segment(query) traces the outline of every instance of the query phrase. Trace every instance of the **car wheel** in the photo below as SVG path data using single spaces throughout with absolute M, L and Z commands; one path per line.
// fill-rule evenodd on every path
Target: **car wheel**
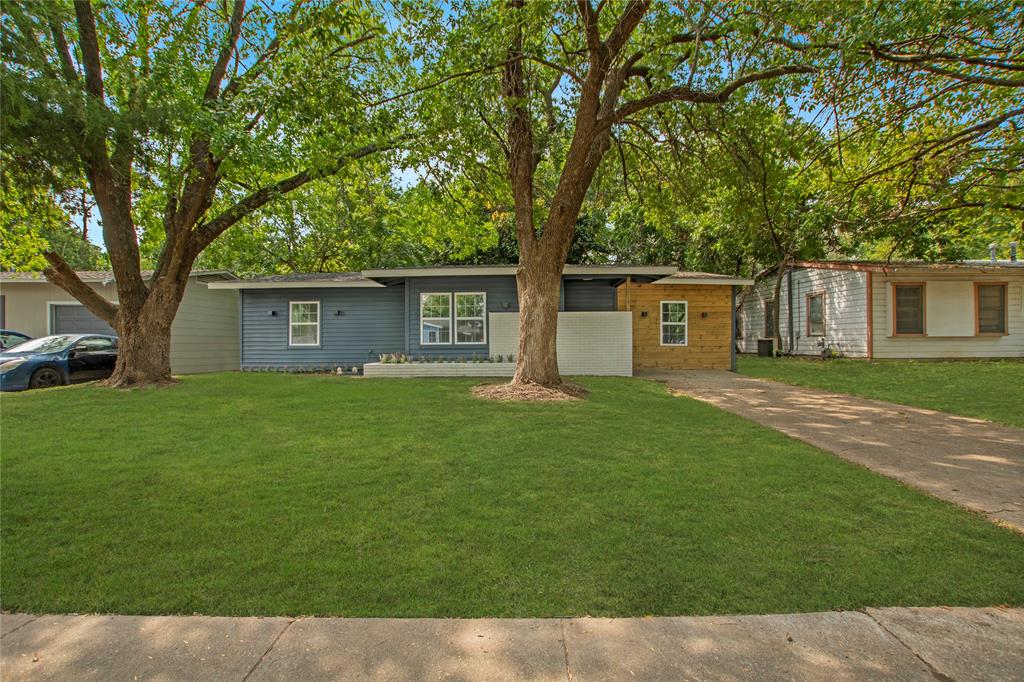
M 45 367 L 35 371 L 32 375 L 29 384 L 29 388 L 45 388 L 59 386 L 63 384 L 63 379 L 60 373 L 56 369 Z

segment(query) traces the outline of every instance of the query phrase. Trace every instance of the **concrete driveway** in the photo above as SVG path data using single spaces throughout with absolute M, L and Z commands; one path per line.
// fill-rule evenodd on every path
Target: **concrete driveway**
M 711 404 L 757 422 L 934 495 L 988 516 L 992 520 L 1024 533 L 1024 431 L 977 419 L 746 377 L 723 371 L 661 371 L 644 373 L 640 376 L 666 383 L 671 390 Z

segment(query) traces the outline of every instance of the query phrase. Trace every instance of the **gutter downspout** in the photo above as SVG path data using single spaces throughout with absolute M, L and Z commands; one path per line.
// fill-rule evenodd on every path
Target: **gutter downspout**
M 731 315 L 730 338 L 730 371 L 736 372 L 737 368 L 736 343 L 737 309 L 736 311 L 736 286 L 731 286 Z
M 874 324 L 873 313 L 873 272 L 869 270 L 867 273 L 867 292 L 866 311 L 867 325 L 866 334 L 867 358 L 869 361 L 873 359 L 873 328 Z
M 245 290 L 241 288 L 238 292 L 238 303 L 239 325 L 238 333 L 239 353 L 239 371 L 243 371 L 245 364 L 244 358 L 245 344 Z
M 793 312 L 793 271 L 792 266 L 787 266 L 787 302 L 789 347 L 787 352 L 792 353 L 794 348 L 794 335 Z
M 409 318 L 410 304 L 409 277 L 405 277 L 404 282 L 404 352 L 407 357 L 410 352 L 410 322 Z

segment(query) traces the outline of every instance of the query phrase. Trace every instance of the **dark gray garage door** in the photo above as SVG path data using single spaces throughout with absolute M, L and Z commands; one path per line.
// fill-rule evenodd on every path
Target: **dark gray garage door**
M 51 333 L 55 334 L 64 333 L 81 333 L 114 334 L 113 329 L 105 322 L 96 317 L 83 306 L 79 305 L 58 304 L 51 306 Z

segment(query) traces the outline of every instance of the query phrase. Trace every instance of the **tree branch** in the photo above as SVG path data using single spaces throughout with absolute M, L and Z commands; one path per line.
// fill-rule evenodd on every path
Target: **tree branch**
M 89 0 L 75 0 L 74 5 L 79 33 L 79 42 L 82 53 L 82 61 L 84 66 L 86 89 L 88 93 L 98 100 L 100 106 L 104 105 L 104 93 L 102 69 L 95 20 Z
M 211 71 L 204 94 L 204 101 L 214 101 L 220 93 L 220 88 L 226 73 L 227 67 L 236 48 L 245 14 L 245 0 L 235 0 L 226 40 Z
M 678 86 L 666 89 L 627 103 L 617 109 L 614 116 L 616 122 L 648 108 L 669 102 L 678 101 L 712 104 L 723 104 L 741 87 L 756 82 L 791 74 L 804 74 L 817 72 L 814 68 L 802 65 L 785 65 L 751 73 L 735 79 L 716 92 L 697 90 L 684 86 Z
M 91 312 L 112 326 L 116 328 L 116 319 L 118 307 L 106 299 L 91 287 L 84 283 L 60 255 L 55 252 L 47 251 L 43 255 L 50 265 L 43 272 L 44 276 L 52 283 L 66 291 L 79 301 Z
M 197 255 L 223 232 L 276 197 L 285 194 L 313 181 L 336 174 L 349 162 L 377 153 L 397 148 L 399 144 L 411 136 L 403 136 L 387 143 L 367 145 L 337 159 L 334 164 L 325 168 L 310 168 L 272 184 L 263 187 L 253 192 L 227 209 L 205 224 L 196 228 L 190 238 L 188 246 L 191 252 Z

